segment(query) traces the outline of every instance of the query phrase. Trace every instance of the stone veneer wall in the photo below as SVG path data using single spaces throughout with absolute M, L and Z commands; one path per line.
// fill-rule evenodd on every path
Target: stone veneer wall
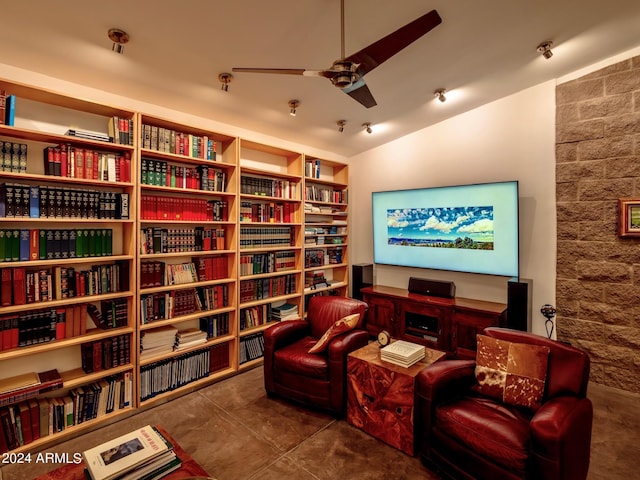
M 557 338 L 589 351 L 592 360 L 591 381 L 640 394 L 640 238 L 618 238 L 617 233 L 617 199 L 627 197 L 640 198 L 640 55 L 609 66 L 575 80 L 556 86 L 556 177 L 557 223 Z

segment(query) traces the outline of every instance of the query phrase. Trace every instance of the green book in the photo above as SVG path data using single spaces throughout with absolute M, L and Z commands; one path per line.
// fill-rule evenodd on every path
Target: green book
M 77 229 L 76 232 L 76 258 L 80 258 L 84 257 L 84 241 L 83 230 L 81 229 Z
M 94 252 L 95 256 L 103 256 L 104 254 L 103 237 L 104 230 L 102 229 L 96 229 L 94 234 L 95 238 L 95 244 L 94 248 L 95 248 Z
M 103 234 L 104 250 L 104 255 L 111 256 L 113 253 L 112 243 L 113 239 L 113 233 L 112 229 L 105 229 Z
M 97 252 L 96 248 L 97 240 L 96 229 L 91 229 L 89 230 L 88 231 L 88 252 L 86 256 L 92 256 L 90 257 L 96 256 Z
M 11 231 L 11 250 L 10 255 L 11 261 L 19 261 L 20 257 L 20 229 L 15 229 Z M 5 257 L 6 260 L 6 254 Z

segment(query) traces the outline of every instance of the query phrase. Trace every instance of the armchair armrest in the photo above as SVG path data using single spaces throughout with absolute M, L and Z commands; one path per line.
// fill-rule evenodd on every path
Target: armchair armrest
M 337 412 L 342 412 L 346 411 L 347 386 L 347 358 L 349 353 L 368 344 L 369 334 L 364 330 L 355 329 L 344 333 L 337 336 L 330 341 L 327 351 L 329 366 L 329 379 L 331 386 L 331 398 L 330 400 L 332 409 Z
M 422 370 L 418 375 L 416 381 L 416 391 L 418 396 L 427 400 L 434 405 L 445 399 L 450 399 L 462 392 L 466 391 L 469 387 L 475 383 L 475 360 L 442 360 L 431 365 Z
M 271 393 L 275 391 L 275 381 L 273 371 L 273 359 L 275 351 L 302 338 L 310 333 L 310 326 L 308 322 L 304 320 L 291 320 L 280 322 L 271 326 L 264 331 L 264 357 L 263 361 L 264 373 L 264 382 L 267 393 Z
M 586 479 L 589 465 L 590 449 L 593 414 L 592 402 L 588 399 L 571 396 L 561 396 L 552 399 L 543 404 L 535 413 L 530 423 L 532 446 L 532 454 L 536 459 L 533 463 L 539 471 L 534 472 L 534 478 L 542 478 L 546 480 L 579 479 Z

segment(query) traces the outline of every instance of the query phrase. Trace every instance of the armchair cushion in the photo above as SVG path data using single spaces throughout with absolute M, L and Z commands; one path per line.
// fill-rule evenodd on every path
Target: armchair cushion
M 308 353 L 317 353 L 324 352 L 333 338 L 343 333 L 351 330 L 355 328 L 359 321 L 360 316 L 359 312 L 354 314 L 348 315 L 337 320 L 308 351 Z
M 476 378 L 478 382 L 476 389 L 481 393 L 501 401 L 508 405 L 520 406 L 534 409 L 540 406 L 544 395 L 549 353 L 550 349 L 546 346 L 511 342 L 478 334 L 477 339 L 477 361 L 475 371 Z

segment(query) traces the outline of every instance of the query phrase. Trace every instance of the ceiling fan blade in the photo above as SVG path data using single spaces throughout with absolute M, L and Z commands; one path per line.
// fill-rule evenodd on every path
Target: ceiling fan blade
M 359 75 L 363 75 L 372 70 L 427 33 L 443 21 L 435 9 L 428 13 L 402 27 L 345 59 L 345 60 L 360 64 L 358 70 Z
M 275 74 L 304 75 L 305 71 L 304 69 L 296 69 L 274 68 L 239 68 L 235 67 L 231 69 L 234 72 L 262 73 Z
M 350 96 L 361 104 L 367 108 L 370 108 L 377 105 L 377 103 L 365 82 L 362 77 L 356 82 L 355 82 L 349 86 L 342 89 L 342 91 Z

